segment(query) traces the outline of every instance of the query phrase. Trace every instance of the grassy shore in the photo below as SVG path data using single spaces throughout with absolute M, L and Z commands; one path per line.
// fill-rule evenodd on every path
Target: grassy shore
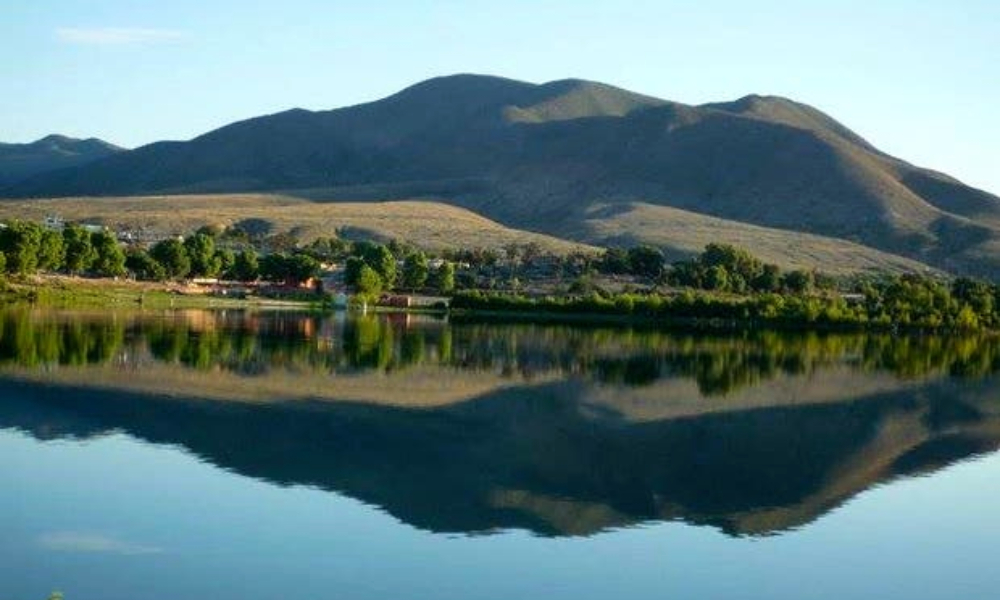
M 211 308 L 320 308 L 321 302 L 250 297 L 246 298 L 230 298 L 215 296 L 177 283 L 155 283 L 105 279 L 91 279 L 66 276 L 50 275 L 7 280 L 0 284 L 0 299 L 3 303 L 28 302 L 54 307 L 91 308 L 117 308 L 128 307 L 158 309 Z

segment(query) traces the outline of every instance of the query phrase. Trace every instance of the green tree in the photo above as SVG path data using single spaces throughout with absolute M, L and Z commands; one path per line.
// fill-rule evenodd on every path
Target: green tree
M 187 276 L 191 269 L 191 263 L 183 243 L 174 237 L 161 241 L 154 245 L 150 251 L 151 257 L 157 261 L 163 267 L 167 277 L 173 279 L 179 279 Z
M 232 250 L 224 248 L 216 248 L 215 255 L 215 261 L 217 262 L 218 266 L 217 276 L 223 276 L 226 274 L 231 273 L 235 263 L 236 255 Z
M 257 254 L 253 249 L 248 249 L 238 252 L 234 259 L 233 265 L 228 276 L 236 280 L 246 282 L 253 281 L 257 279 L 259 275 L 259 264 Z
M 455 266 L 450 262 L 444 262 L 441 266 L 434 271 L 431 286 L 438 291 L 442 293 L 448 293 L 453 291 L 455 287 Z
M 811 271 L 799 270 L 788 272 L 783 278 L 783 285 L 789 291 L 795 293 L 807 293 L 813 290 L 815 280 L 814 275 Z
M 20 274 L 34 274 L 38 267 L 38 256 L 42 238 L 42 229 L 38 224 L 16 220 L 9 223 L 7 227 L 0 230 L 0 251 L 6 255 L 6 272 Z
M 302 283 L 318 275 L 320 270 L 320 265 L 318 261 L 310 256 L 299 253 L 286 258 L 287 264 L 286 271 L 290 279 L 295 283 Z
M 361 257 L 367 265 L 376 271 L 379 275 L 384 289 L 392 289 L 397 274 L 396 259 L 388 247 L 380 244 L 372 244 L 366 247 Z
M 383 283 L 378 272 L 366 264 L 362 264 L 359 269 L 356 282 L 354 286 L 358 294 L 370 297 L 378 295 L 382 289 Z
M 125 268 L 134 275 L 137 279 L 147 281 L 160 281 L 166 279 L 166 272 L 163 266 L 149 255 L 146 251 L 139 249 L 132 249 L 126 253 Z
M 289 276 L 288 269 L 288 264 L 286 255 L 278 253 L 271 253 L 260 258 L 259 263 L 259 272 L 261 277 L 267 281 L 276 282 L 285 282 Z
M 752 280 L 751 284 L 754 290 L 765 292 L 775 292 L 779 290 L 781 285 L 781 274 L 780 269 L 777 265 L 771 264 L 764 264 L 760 273 L 756 278 Z
M 366 265 L 363 259 L 357 256 L 352 256 L 347 259 L 345 264 L 344 281 L 346 285 L 356 287 L 359 281 L 362 267 Z
M 407 256 L 404 262 L 402 276 L 402 282 L 404 287 L 412 290 L 416 290 L 421 288 L 426 284 L 429 272 L 428 261 L 426 255 L 420 251 L 415 251 Z
M 184 247 L 190 261 L 190 275 L 194 277 L 215 277 L 221 270 L 221 261 L 216 254 L 214 237 L 203 233 L 197 233 L 184 241 Z
M 114 234 L 105 231 L 92 234 L 91 240 L 96 256 L 91 268 L 98 275 L 104 277 L 117 277 L 125 274 L 125 254 Z
M 729 289 L 730 285 L 730 279 L 729 274 L 726 268 L 720 265 L 715 265 L 708 268 L 705 273 L 705 288 L 710 290 L 725 291 Z
M 65 249 L 63 236 L 61 232 L 53 230 L 43 230 L 38 253 L 38 267 L 43 270 L 50 271 L 55 271 L 61 269 L 65 261 Z
M 96 253 L 91 242 L 91 234 L 79 225 L 71 224 L 65 227 L 62 233 L 65 253 L 64 267 L 69 273 L 76 274 L 89 270 L 96 257 Z
M 663 253 L 658 249 L 644 245 L 635 247 L 629 249 L 627 255 L 627 260 L 630 272 L 636 275 L 653 279 L 658 278 L 662 273 L 665 263 Z
M 607 248 L 604 253 L 599 263 L 599 270 L 604 273 L 609 274 L 625 274 L 629 272 L 630 268 L 630 263 L 628 254 L 623 248 Z

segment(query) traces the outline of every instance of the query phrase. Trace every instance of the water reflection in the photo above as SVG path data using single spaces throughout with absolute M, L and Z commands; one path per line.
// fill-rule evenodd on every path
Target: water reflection
M 962 337 L 751 333 L 729 336 L 680 335 L 648 330 L 449 324 L 440 320 L 382 316 L 339 320 L 306 315 L 204 312 L 98 315 L 21 310 L 3 312 L 0 325 L 0 426 L 20 428 L 40 438 L 87 437 L 118 429 L 150 442 L 179 444 L 218 466 L 279 484 L 305 484 L 346 494 L 378 506 L 412 525 L 438 532 L 481 532 L 518 526 L 545 535 L 582 535 L 648 521 L 676 519 L 714 525 L 731 534 L 769 534 L 805 524 L 871 485 L 902 475 L 926 472 L 1000 446 L 1000 400 L 995 392 L 1000 361 L 1000 341 L 991 337 Z

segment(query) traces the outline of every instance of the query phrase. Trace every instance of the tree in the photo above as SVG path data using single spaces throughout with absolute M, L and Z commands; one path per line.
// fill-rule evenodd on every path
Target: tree
M 814 286 L 814 276 L 811 271 L 799 270 L 788 272 L 783 278 L 783 284 L 786 289 L 795 293 L 806 293 L 811 291 Z
M 65 254 L 64 267 L 69 273 L 76 274 L 89 270 L 96 257 L 96 253 L 91 242 L 91 236 L 89 232 L 78 225 L 72 224 L 65 227 L 62 234 Z
M 431 284 L 433 288 L 442 293 L 448 293 L 454 290 L 455 284 L 455 270 L 454 265 L 450 262 L 444 262 L 439 268 L 434 271 L 433 278 Z
M 20 274 L 33 274 L 38 268 L 38 255 L 42 237 L 42 231 L 40 226 L 33 223 L 15 220 L 9 223 L 7 227 L 0 231 L 0 250 L 6 255 L 6 272 Z
M 175 238 L 170 238 L 157 243 L 150 251 L 150 255 L 163 267 L 167 277 L 173 279 L 179 279 L 187 276 L 191 269 L 191 263 L 186 251 L 183 243 Z
M 720 265 L 715 265 L 708 268 L 705 274 L 705 288 L 710 290 L 725 291 L 729 289 L 730 284 L 730 280 L 728 272 L 726 268 Z
M 221 270 L 221 260 L 216 256 L 215 242 L 213 237 L 204 233 L 197 233 L 184 241 L 184 247 L 190 262 L 190 275 L 196 277 L 215 277 Z
M 43 230 L 41 238 L 38 253 L 38 267 L 43 270 L 50 271 L 55 271 L 61 269 L 65 261 L 65 249 L 63 236 L 61 232 L 53 230 Z
M 404 262 L 402 276 L 403 287 L 413 290 L 420 289 L 426 284 L 429 272 L 428 261 L 426 255 L 420 251 L 415 251 L 407 256 Z
M 259 275 L 259 264 L 257 254 L 253 249 L 246 249 L 236 254 L 234 259 L 233 264 L 228 276 L 236 280 L 244 282 L 253 281 L 257 279 Z
M 286 258 L 287 265 L 285 269 L 291 281 L 298 284 L 306 281 L 318 275 L 320 268 L 319 262 L 310 256 L 303 254 L 296 254 Z
M 231 273 L 235 263 L 236 255 L 232 250 L 224 248 L 216 248 L 214 260 L 218 265 L 217 276 L 223 276 L 226 274 Z
M 97 275 L 105 277 L 117 277 L 125 274 L 125 253 L 114 235 L 106 230 L 92 234 L 91 240 L 96 256 L 91 268 Z
M 4 253 L 0 251 L 0 278 L 6 271 L 6 257 Z
M 764 264 L 760 273 L 751 283 L 753 290 L 765 292 L 774 292 L 779 290 L 781 285 L 781 276 L 780 269 L 777 265 L 771 264 Z
M 630 268 L 628 254 L 624 249 L 618 248 L 607 248 L 604 253 L 601 259 L 599 268 L 603 273 L 610 274 L 625 274 L 629 272 Z
M 261 277 L 267 281 L 276 282 L 284 282 L 289 277 L 287 260 L 285 255 L 278 253 L 272 253 L 262 257 L 259 262 L 259 272 Z
M 369 243 L 360 247 L 362 252 L 361 257 L 364 262 L 379 274 L 384 289 L 392 289 L 396 279 L 397 272 L 395 255 L 385 245 Z
M 636 275 L 653 279 L 657 278 L 661 275 L 665 263 L 663 253 L 658 249 L 644 245 L 630 248 L 627 253 L 627 260 L 630 272 Z
M 163 266 L 149 255 L 148 253 L 140 249 L 132 249 L 126 254 L 125 265 L 126 269 L 134 275 L 137 279 L 147 281 L 160 281 L 166 278 L 166 272 Z
M 366 296 L 375 296 L 381 291 L 383 283 L 379 274 L 372 268 L 366 264 L 362 264 L 359 269 L 356 283 L 354 285 L 357 293 Z
M 365 266 L 365 262 L 358 256 L 351 256 L 346 261 L 345 266 L 344 281 L 346 285 L 356 287 L 360 279 L 361 269 Z

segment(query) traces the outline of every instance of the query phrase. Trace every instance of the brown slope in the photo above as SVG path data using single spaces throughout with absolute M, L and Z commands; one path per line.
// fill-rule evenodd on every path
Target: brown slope
M 677 208 L 739 222 L 841 238 L 958 272 L 1000 277 L 1000 199 L 881 153 L 859 136 L 816 109 L 781 98 L 751 96 L 731 103 L 687 107 L 592 82 L 569 80 L 539 85 L 492 77 L 461 75 L 428 80 L 380 101 L 326 112 L 290 111 L 233 124 L 184 143 L 156 144 L 83 167 L 42 176 L 7 190 L 6 195 L 105 194 L 278 189 L 427 184 L 438 197 L 524 229 L 547 232 L 571 229 L 597 205 L 640 202 Z

